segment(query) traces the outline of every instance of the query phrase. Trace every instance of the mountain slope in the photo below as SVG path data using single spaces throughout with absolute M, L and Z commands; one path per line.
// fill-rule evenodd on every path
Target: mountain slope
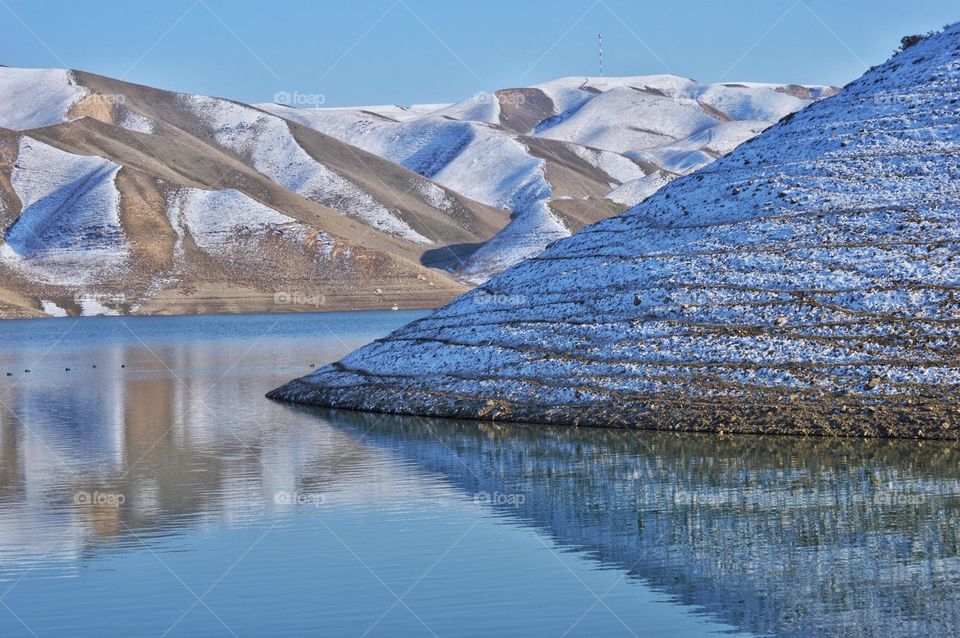
M 466 289 L 443 272 L 422 267 L 425 254 L 443 266 L 461 257 L 447 246 L 478 246 L 508 223 L 506 213 L 472 201 L 398 165 L 258 109 L 225 100 L 165 92 L 79 72 L 0 68 L 0 106 L 0 154 L 0 312 L 4 315 L 248 311 L 433 306 Z
M 470 257 L 458 272 L 463 279 L 477 284 L 525 258 L 539 253 L 547 244 L 635 204 L 672 179 L 702 167 L 785 116 L 832 92 L 831 88 L 770 85 L 709 85 L 674 76 L 642 76 L 622 78 L 564 78 L 536 86 L 481 94 L 457 104 L 434 108 L 369 107 L 357 109 L 298 109 L 280 105 L 259 105 L 267 110 L 398 163 L 476 201 L 511 211 L 513 221 L 499 236 Z
M 960 343 L 958 186 L 960 167 L 960 26 L 954 25 L 870 71 L 835 96 L 812 105 L 696 173 L 669 184 L 628 213 L 587 228 L 422 319 L 324 369 L 273 392 L 271 397 L 338 407 L 402 413 L 620 427 L 956 438 Z

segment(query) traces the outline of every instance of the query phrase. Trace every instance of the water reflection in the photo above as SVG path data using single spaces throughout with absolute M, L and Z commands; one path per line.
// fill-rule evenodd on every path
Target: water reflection
M 185 333 L 174 317 L 127 330 L 116 320 L 64 324 L 59 330 L 48 322 L 11 322 L 0 348 L 0 407 L 0 579 L 15 580 L 21 567 L 42 560 L 41 570 L 57 560 L 68 563 L 96 550 L 139 545 L 146 539 L 158 539 L 213 520 L 259 519 L 274 506 L 277 492 L 325 491 L 331 483 L 362 471 L 367 450 L 349 437 L 331 428 L 291 428 L 281 407 L 262 398 L 271 383 L 306 371 L 305 356 L 331 361 L 410 318 L 398 314 L 384 325 L 383 318 L 364 329 L 363 320 L 353 321 L 349 333 L 328 335 L 304 318 L 240 327 L 241 318 L 223 317 L 212 327 L 205 325 Z M 6 369 L 16 371 L 12 377 L 1 377 Z
M 957 445 L 875 440 L 862 441 L 768 437 L 742 437 L 509 426 L 317 411 L 317 416 L 353 434 L 357 441 L 387 449 L 439 474 L 464 491 L 491 500 L 501 513 L 547 532 L 561 544 L 586 551 L 600 563 L 619 569 L 723 622 L 757 634 L 788 636 L 831 635 L 876 636 L 952 635 L 960 625 L 960 553 L 957 524 L 960 513 Z
M 394 327 L 381 317 L 366 331 L 349 317 L 350 330 L 332 336 L 301 318 L 281 324 L 241 324 L 226 318 L 193 336 L 164 323 L 105 335 L 74 334 L 69 347 L 52 348 L 56 331 L 34 341 L 21 334 L 0 345 L 0 372 L 25 369 L 0 388 L 0 580 L 71 575 L 87 562 L 112 553 L 134 552 L 209 528 L 282 522 L 304 503 L 278 499 L 280 494 L 325 498 L 337 506 L 394 507 L 418 494 L 476 502 L 510 525 L 532 529 L 610 569 L 698 609 L 705 618 L 754 634 L 783 636 L 830 635 L 874 636 L 952 634 L 960 624 L 958 523 L 960 488 L 957 443 L 745 437 L 547 428 L 394 417 L 292 407 L 262 400 L 263 391 L 304 371 L 308 360 L 321 364 Z

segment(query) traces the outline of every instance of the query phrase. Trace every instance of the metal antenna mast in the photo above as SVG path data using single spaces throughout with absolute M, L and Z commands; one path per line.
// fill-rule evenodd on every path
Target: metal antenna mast
M 601 32 L 598 36 L 598 41 L 599 45 L 598 47 L 599 59 L 600 77 L 603 78 L 603 37 Z

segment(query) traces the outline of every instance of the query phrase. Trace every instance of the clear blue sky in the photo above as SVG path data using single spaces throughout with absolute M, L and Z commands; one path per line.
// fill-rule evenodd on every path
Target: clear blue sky
M 529 84 L 561 76 L 597 74 L 596 43 L 598 31 L 605 35 L 605 69 L 608 76 L 671 72 L 704 81 L 767 81 L 842 85 L 888 57 L 903 34 L 930 30 L 960 19 L 960 4 L 941 0 L 495 0 L 466 2 L 461 0 L 162 0 L 0 0 L 0 65 L 48 67 L 67 66 L 163 88 L 222 96 L 250 102 L 271 101 L 278 91 L 325 95 L 327 106 L 454 101 L 484 90 Z

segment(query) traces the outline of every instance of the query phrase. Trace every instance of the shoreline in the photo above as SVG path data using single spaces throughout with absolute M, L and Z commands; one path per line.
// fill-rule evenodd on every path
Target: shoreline
M 267 393 L 267 398 L 278 401 L 319 407 L 385 414 L 535 425 L 726 434 L 757 434 L 855 438 L 882 438 L 928 440 L 960 440 L 959 397 L 828 395 L 816 401 L 804 400 L 792 401 L 776 400 L 773 396 L 752 399 L 731 397 L 709 398 L 679 395 L 619 397 L 616 403 L 545 406 L 478 399 L 426 391 L 415 392 L 391 386 L 325 388 L 297 378 Z

